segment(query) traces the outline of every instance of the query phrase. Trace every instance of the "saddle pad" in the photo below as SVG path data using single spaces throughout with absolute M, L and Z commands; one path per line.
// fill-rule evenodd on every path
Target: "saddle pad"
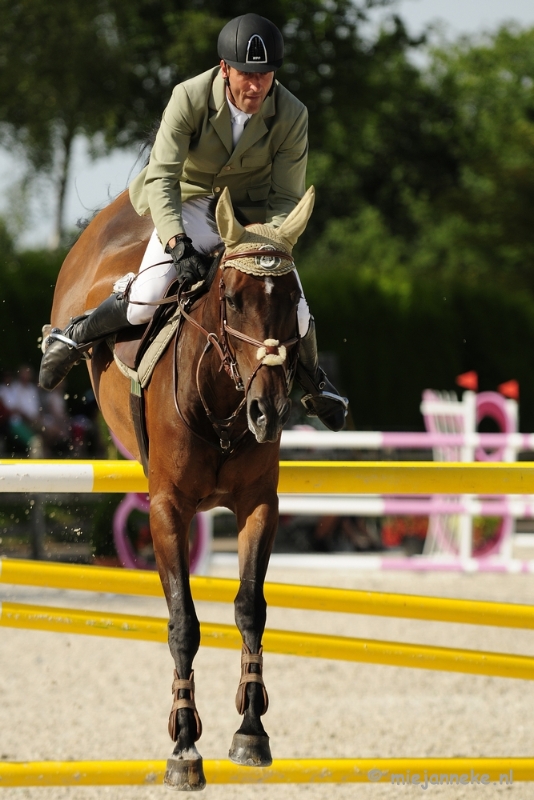
M 128 378 L 140 384 L 142 388 L 146 388 L 152 375 L 154 368 L 166 349 L 174 334 L 179 324 L 180 318 L 180 311 L 178 307 L 173 314 L 159 331 L 153 340 L 148 346 L 146 351 L 142 356 L 140 364 L 136 370 L 124 362 L 118 355 L 116 350 L 114 337 L 106 342 L 112 351 L 115 362 L 122 373 Z

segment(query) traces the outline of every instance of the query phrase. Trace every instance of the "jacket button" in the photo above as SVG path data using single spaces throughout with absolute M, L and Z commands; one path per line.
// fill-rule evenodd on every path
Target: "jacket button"
M 221 190 L 221 188 L 219 187 L 214 187 L 214 191 L 215 193 L 219 193 Z
M 227 166 L 224 168 L 226 171 L 230 171 L 232 168 L 231 166 Z

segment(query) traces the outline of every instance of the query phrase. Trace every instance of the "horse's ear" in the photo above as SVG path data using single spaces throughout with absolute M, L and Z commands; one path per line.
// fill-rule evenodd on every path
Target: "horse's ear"
M 236 245 L 245 233 L 245 229 L 236 219 L 234 215 L 233 208 L 228 187 L 225 186 L 216 207 L 216 221 L 219 232 L 224 243 L 228 247 Z
M 313 210 L 315 199 L 315 191 L 312 185 L 307 191 L 298 204 L 284 221 L 278 229 L 278 233 L 286 239 L 292 247 L 294 246 L 305 229 Z

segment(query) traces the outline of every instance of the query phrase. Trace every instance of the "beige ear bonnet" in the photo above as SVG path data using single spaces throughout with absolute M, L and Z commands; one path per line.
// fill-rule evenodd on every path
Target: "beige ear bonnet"
M 314 188 L 310 187 L 299 203 L 279 228 L 264 224 L 254 224 L 244 227 L 235 219 L 228 189 L 225 187 L 216 208 L 216 221 L 222 239 L 226 247 L 226 254 L 234 256 L 240 252 L 249 253 L 242 258 L 233 258 L 228 265 L 249 274 L 261 276 L 285 274 L 296 268 L 291 254 L 294 245 L 305 228 L 313 209 L 315 195 Z M 251 250 L 259 252 L 257 256 L 249 256 Z M 276 255 L 269 255 L 269 251 L 276 251 Z M 280 253 L 288 254 L 286 259 Z

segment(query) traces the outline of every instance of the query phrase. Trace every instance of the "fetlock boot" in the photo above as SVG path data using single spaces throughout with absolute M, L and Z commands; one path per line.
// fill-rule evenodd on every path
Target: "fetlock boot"
M 127 318 L 128 299 L 121 294 L 112 294 L 88 315 L 73 319 L 64 330 L 53 328 L 45 343 L 45 350 L 41 363 L 39 378 L 39 385 L 47 391 L 51 391 L 67 376 L 74 364 L 78 363 L 91 344 L 130 325 Z
M 318 417 L 322 423 L 332 431 L 338 431 L 343 428 L 348 410 L 348 399 L 339 395 L 337 389 L 331 384 L 323 370 L 319 366 L 314 317 L 310 317 L 310 325 L 307 333 L 300 341 L 299 355 L 297 364 L 296 379 L 307 394 L 302 397 L 301 401 L 309 417 Z

